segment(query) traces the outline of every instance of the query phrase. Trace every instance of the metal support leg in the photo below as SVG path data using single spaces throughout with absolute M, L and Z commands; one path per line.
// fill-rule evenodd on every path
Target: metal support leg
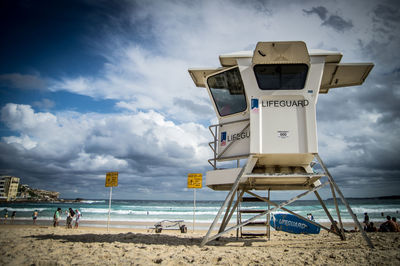
M 232 195 L 231 199 L 230 199 L 227 207 L 222 221 L 221 224 L 219 231 L 219 232 L 223 231 L 224 227 L 225 229 L 225 224 L 229 213 L 230 211 L 231 206 L 234 199 L 234 195 Z
M 320 154 L 315 154 L 315 156 L 324 170 L 330 182 L 334 187 L 342 201 L 345 206 L 352 217 L 356 225 L 359 229 L 363 237 L 367 243 L 370 248 L 374 248 L 374 247 L 371 241 L 363 229 L 357 218 L 353 212 L 350 206 L 347 202 L 344 196 L 337 185 L 334 181 L 332 177 L 319 155 Z
M 336 223 L 333 218 L 329 212 L 322 199 L 317 191 L 314 192 L 316 196 L 324 210 L 328 217 L 335 229 L 335 231 L 339 233 L 339 232 L 341 232 L 338 227 Z M 344 241 L 344 235 L 342 235 L 341 233 L 339 234 L 342 241 L 343 239 Z
M 270 240 L 270 232 L 271 234 L 270 227 L 270 212 L 269 212 L 267 216 L 267 239 Z M 270 203 L 269 204 L 270 198 L 270 189 L 268 189 L 268 211 L 270 211 Z
M 239 197 L 239 191 L 237 191 L 237 201 L 238 203 L 236 209 L 237 215 L 236 219 L 237 218 L 236 224 L 239 224 L 239 210 L 240 206 Z M 237 229 L 236 232 L 236 239 L 240 238 L 239 237 L 239 229 Z
M 220 216 L 225 208 L 228 202 L 234 195 L 234 193 L 237 189 L 239 185 L 240 180 L 243 174 L 244 173 L 252 170 L 254 166 L 257 161 L 257 159 L 252 156 L 250 156 L 247 162 L 239 173 L 235 181 L 223 204 L 217 214 L 207 233 L 202 242 L 200 246 L 202 247 L 203 246 L 209 241 L 209 237 L 212 231 L 216 225 Z
M 330 186 L 332 194 L 334 201 L 335 206 L 337 215 L 338 217 L 341 233 L 343 237 L 343 240 L 346 240 L 344 229 L 342 221 L 340 212 L 337 201 L 333 185 L 330 182 Z
M 220 228 L 219 233 L 223 231 L 224 231 L 230 220 L 239 203 L 239 201 L 242 197 L 245 191 L 246 190 L 242 190 L 240 193 L 239 198 L 239 200 L 237 200 L 234 205 L 230 211 L 224 224 L 222 224 Z M 226 212 L 226 215 L 228 212 L 229 207 Z

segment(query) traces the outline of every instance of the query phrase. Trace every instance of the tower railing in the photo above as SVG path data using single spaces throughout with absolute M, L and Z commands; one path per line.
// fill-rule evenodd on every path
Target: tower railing
M 218 141 L 219 141 L 218 137 L 219 133 L 217 129 L 225 125 L 243 122 L 246 121 L 250 121 L 250 119 L 242 119 L 244 120 L 240 120 L 222 123 L 210 125 L 209 129 L 213 138 L 213 141 L 209 142 L 208 144 L 211 149 L 213 153 L 213 158 L 208 159 L 208 163 L 216 170 L 218 169 L 217 166 L 217 162 L 222 156 L 236 140 L 235 138 L 221 153 L 218 153 L 217 149 Z M 238 160 L 242 158 L 246 158 L 250 155 L 248 154 L 244 154 L 240 155 L 224 157 L 223 159 L 226 160 Z M 244 127 L 240 133 L 241 133 L 248 129 L 250 125 L 250 123 L 248 123 L 245 128 Z

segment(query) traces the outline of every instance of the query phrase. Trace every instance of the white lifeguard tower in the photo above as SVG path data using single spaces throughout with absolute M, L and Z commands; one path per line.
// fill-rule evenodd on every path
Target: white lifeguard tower
M 219 56 L 221 67 L 215 68 L 188 69 L 196 86 L 206 88 L 214 107 L 219 123 L 209 127 L 214 139 L 209 144 L 215 155 L 208 161 L 214 168 L 206 173 L 206 185 L 214 190 L 228 190 L 228 194 L 203 241 L 202 246 L 228 232 L 242 227 L 264 215 L 269 216 L 271 212 L 281 209 L 297 216 L 303 220 L 307 219 L 285 208 L 285 206 L 310 193 L 314 192 L 341 239 L 345 239 L 344 231 L 336 199 L 335 190 L 339 196 L 370 247 L 373 246 L 340 190 L 319 156 L 316 123 L 316 105 L 320 93 L 328 93 L 331 88 L 361 85 L 373 67 L 373 63 L 356 63 L 346 64 L 340 63 L 343 54 L 335 51 L 308 50 L 305 43 L 300 41 L 291 42 L 259 42 L 254 51 L 245 51 Z M 226 228 L 245 192 L 275 207 L 255 216 L 230 228 Z M 330 183 L 340 228 L 336 226 L 333 218 L 316 190 Z M 304 190 L 301 194 L 281 204 L 270 201 L 270 190 Z M 216 164 L 223 161 L 237 161 L 237 168 L 219 169 Z M 218 234 L 210 236 L 224 209 L 225 213 Z M 254 190 L 268 191 L 267 199 L 255 194 Z M 324 172 L 315 174 L 313 167 L 318 162 Z M 244 159 L 246 163 L 241 168 L 240 161 Z M 327 177 L 327 182 L 321 183 L 322 177 Z M 331 230 L 321 225 L 313 223 L 323 229 Z M 236 193 L 238 198 L 232 206 Z

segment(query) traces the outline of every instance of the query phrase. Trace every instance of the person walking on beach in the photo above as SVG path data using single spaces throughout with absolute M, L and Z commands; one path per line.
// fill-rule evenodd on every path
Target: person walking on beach
M 75 224 L 74 228 L 78 228 L 79 224 L 79 221 L 81 217 L 81 214 L 77 208 L 75 211 L 76 215 L 74 216 L 76 216 L 75 220 Z
M 59 222 L 61 214 L 61 208 L 59 208 L 55 211 L 54 215 L 53 220 L 54 218 L 53 222 L 53 226 L 56 227 L 59 225 Z
M 6 209 L 4 209 L 5 213 L 4 212 L 4 217 L 3 224 L 7 224 L 6 223 L 8 216 L 8 210 Z
M 11 217 L 11 223 L 12 225 L 16 216 L 16 211 L 13 211 Z
M 38 216 L 38 212 L 39 211 L 35 210 L 32 215 L 33 223 L 35 226 L 36 222 Z
M 66 228 L 68 229 L 69 228 L 70 218 L 70 214 L 68 210 L 65 211 L 66 219 Z
M 364 213 L 364 219 L 363 223 L 368 224 L 369 222 L 369 218 L 368 213 Z

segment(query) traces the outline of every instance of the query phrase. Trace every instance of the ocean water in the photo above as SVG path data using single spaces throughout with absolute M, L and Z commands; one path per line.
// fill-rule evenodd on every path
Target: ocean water
M 113 222 L 111 226 L 117 227 L 126 226 L 127 222 L 144 222 L 149 224 L 153 224 L 162 220 L 184 220 L 188 227 L 191 227 L 193 220 L 193 201 L 171 201 L 165 200 L 161 201 L 147 200 L 112 200 L 110 220 Z M 4 218 L 4 209 L 8 210 L 9 218 L 14 210 L 16 213 L 16 217 L 19 222 L 24 222 L 29 223 L 32 219 L 32 214 L 36 209 L 39 213 L 38 221 L 44 222 L 47 221 L 51 224 L 55 210 L 60 207 L 63 211 L 62 219 L 66 218 L 64 213 L 68 208 L 79 209 L 82 214 L 82 223 L 89 222 L 91 226 L 105 226 L 104 222 L 108 219 L 108 200 L 86 200 L 78 203 L 0 203 L 0 218 Z M 400 200 L 376 199 L 348 199 L 353 211 L 357 216 L 361 223 L 364 217 L 364 213 L 367 212 L 372 222 L 384 222 L 386 215 L 397 217 L 400 221 Z M 312 213 L 316 221 L 320 223 L 329 222 L 329 220 L 318 201 L 314 200 L 299 200 L 285 207 L 303 216 L 307 216 L 307 213 Z M 196 224 L 202 223 L 205 228 L 212 222 L 222 204 L 222 201 L 196 201 Z M 267 209 L 266 204 L 261 202 L 244 202 L 240 204 L 242 209 Z M 339 205 L 343 222 L 353 222 L 353 221 L 345 206 L 341 204 Z M 325 203 L 331 214 L 337 219 L 333 200 L 326 200 Z M 242 214 L 242 221 L 252 217 L 251 213 L 248 215 Z M 236 211 L 231 221 L 236 222 Z M 131 227 L 139 227 L 143 228 L 145 226 L 128 226 Z M 282 213 L 281 209 L 275 213 Z M 102 221 L 96 225 L 96 221 Z M 265 217 L 258 220 L 265 220 Z

